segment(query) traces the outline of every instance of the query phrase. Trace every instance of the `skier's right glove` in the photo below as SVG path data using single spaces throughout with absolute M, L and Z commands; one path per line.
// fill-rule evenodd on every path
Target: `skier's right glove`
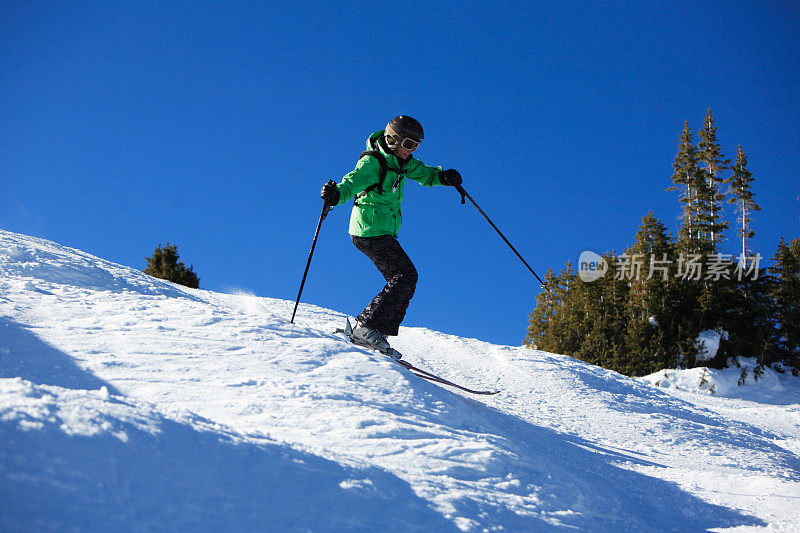
M 335 182 L 332 180 L 330 180 L 322 186 L 320 197 L 329 205 L 334 206 L 338 205 L 340 194 Z

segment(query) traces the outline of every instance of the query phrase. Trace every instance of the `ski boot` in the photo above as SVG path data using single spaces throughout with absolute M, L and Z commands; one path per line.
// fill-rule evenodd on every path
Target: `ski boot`
M 344 332 L 347 337 L 355 344 L 376 350 L 395 359 L 401 359 L 402 355 L 397 351 L 391 348 L 385 336 L 377 330 L 371 329 L 357 322 L 355 328 L 352 328 L 348 318 Z

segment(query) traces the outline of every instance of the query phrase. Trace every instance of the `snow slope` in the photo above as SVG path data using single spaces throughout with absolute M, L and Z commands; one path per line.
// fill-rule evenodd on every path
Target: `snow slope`
M 393 343 L 413 363 L 467 386 L 504 390 L 492 397 L 472 396 L 419 379 L 381 355 L 353 346 L 332 332 L 345 321 L 341 313 L 302 304 L 295 324 L 289 324 L 293 302 L 183 288 L 46 240 L 0 231 L 0 531 L 104 530 L 281 531 L 533 531 L 576 528 L 589 531 L 793 530 L 800 521 L 800 434 L 796 382 L 783 376 L 787 401 L 762 402 L 715 397 L 656 386 L 558 355 L 455 337 L 420 328 L 403 328 Z

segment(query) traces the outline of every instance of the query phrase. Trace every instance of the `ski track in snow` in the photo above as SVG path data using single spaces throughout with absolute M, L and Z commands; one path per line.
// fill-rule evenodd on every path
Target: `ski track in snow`
M 345 314 L 302 304 L 294 324 L 287 323 L 294 303 L 241 293 L 223 294 L 180 287 L 46 240 L 0 231 L 0 502 L 0 531 L 139 529 L 342 531 L 349 530 L 471 531 L 576 529 L 591 531 L 793 530 L 800 521 L 800 409 L 796 402 L 782 405 L 667 390 L 562 356 L 446 335 L 421 328 L 403 328 L 393 344 L 409 362 L 469 387 L 503 390 L 493 397 L 472 396 L 415 377 L 381 355 L 354 346 L 332 332 L 344 322 Z

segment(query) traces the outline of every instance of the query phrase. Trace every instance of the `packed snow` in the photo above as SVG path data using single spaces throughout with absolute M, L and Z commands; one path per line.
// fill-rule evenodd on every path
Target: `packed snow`
M 335 332 L 347 315 L 302 303 L 294 324 L 289 324 L 293 303 L 244 293 L 224 294 L 178 286 L 53 242 L 0 230 L 0 531 L 179 531 L 536 531 L 556 529 L 595 531 L 793 531 L 800 525 L 800 388 L 792 375 L 771 372 L 739 387 L 740 368 L 729 371 L 667 371 L 637 380 L 560 355 L 451 336 L 421 328 L 403 328 L 392 343 L 413 364 L 471 388 L 502 390 L 496 396 L 476 396 L 420 379 L 382 355 L 351 344 Z
M 721 341 L 729 339 L 727 331 L 705 330 L 698 335 L 694 345 L 698 348 L 698 353 L 696 357 L 696 362 L 704 362 L 712 360 L 717 354 Z

